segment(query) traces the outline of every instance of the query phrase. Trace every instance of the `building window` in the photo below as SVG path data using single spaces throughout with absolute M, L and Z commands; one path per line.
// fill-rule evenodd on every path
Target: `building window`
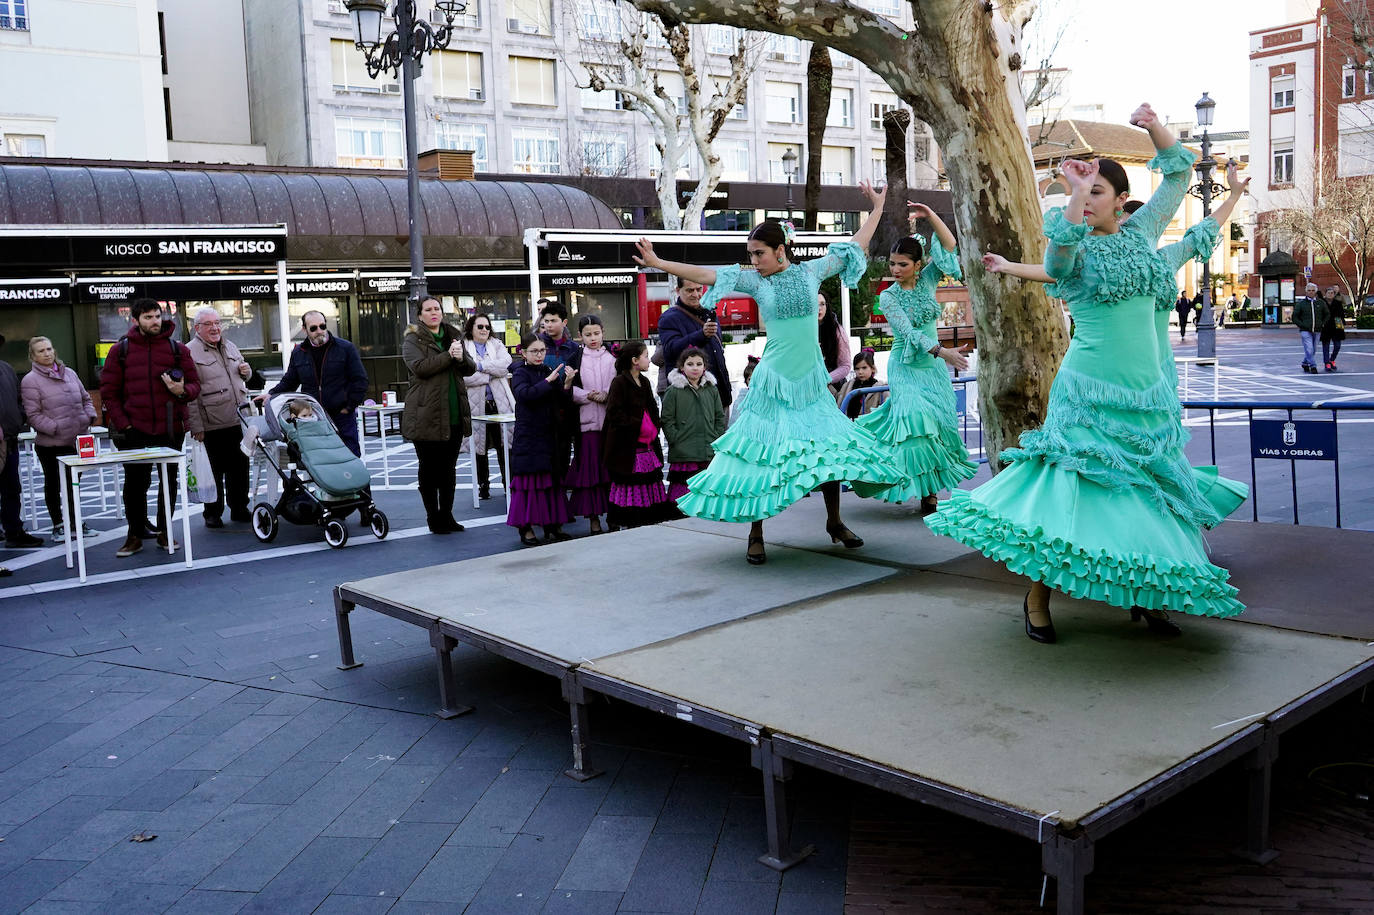
M 581 36 L 588 39 L 612 41 L 619 41 L 622 35 L 622 26 L 618 4 L 612 0 L 584 0 L 579 6 Z
M 871 180 L 875 185 L 886 182 L 887 176 L 885 149 L 872 149 L 870 153 L 870 176 Z
M 900 8 L 898 0 L 863 0 L 862 5 L 872 12 L 878 15 L 890 18 L 897 18 L 900 14 Z
M 28 0 L 0 0 L 0 29 L 19 30 L 29 30 L 27 12 Z
M 840 127 L 853 127 L 853 89 L 834 88 L 831 95 L 830 106 L 827 119 L 827 126 Z
M 3 153 L 8 156 L 27 157 L 41 157 L 46 155 L 46 138 L 41 135 L 6 133 L 3 138 Z
M 515 103 L 532 105 L 553 106 L 557 104 L 554 82 L 554 61 L 550 59 L 510 56 L 511 83 L 512 91 L 510 100 Z
M 1374 130 L 1354 130 L 1340 133 L 1338 153 L 1338 176 L 1343 177 L 1350 177 L 1374 174 Z
M 1273 151 L 1271 184 L 1278 185 L 1287 185 L 1293 183 L 1294 162 L 1294 149 L 1290 146 L 1282 148 L 1277 148 Z
M 1358 70 L 1353 64 L 1348 64 L 1343 67 L 1342 74 L 1342 98 L 1351 98 L 1355 96 L 1357 82 L 1356 78 Z
M 621 110 L 625 108 L 625 99 L 619 91 L 609 90 L 597 91 L 588 85 L 580 88 L 580 103 L 582 108 L 586 110 Z M 604 79 L 609 82 L 622 82 L 624 73 L 619 68 L 593 64 L 598 69 Z
M 548 36 L 552 35 L 552 19 L 551 0 L 506 0 L 506 31 L 515 33 Z
M 483 173 L 491 171 L 488 154 L 487 126 L 479 124 L 454 124 L 441 122 L 438 126 L 437 135 L 438 148 L 444 149 L 472 151 L 475 171 Z
M 587 175 L 610 176 L 628 176 L 628 141 L 626 135 L 615 133 L 602 133 L 590 132 L 581 134 L 582 173 Z
M 375 79 L 368 75 L 363 54 L 355 49 L 351 41 L 339 39 L 330 39 L 332 71 L 332 85 L 335 92 L 363 92 L 376 93 L 380 92 L 399 93 L 400 85 L 380 75 Z
M 346 117 L 336 117 L 336 154 L 338 165 L 342 167 L 399 169 L 404 167 L 404 150 L 402 122 L 398 119 Z
M 709 53 L 720 54 L 733 54 L 738 46 L 739 30 L 731 26 L 717 25 L 711 25 L 708 29 L 707 45 Z
M 1366 95 L 1374 95 L 1374 60 L 1367 64 L 1364 73 L 1364 91 Z
M 871 97 L 870 108 L 870 127 L 875 130 L 884 130 L 883 117 L 888 111 L 897 110 L 900 106 L 895 96 L 887 95 L 875 95 Z
M 800 123 L 800 84 L 768 81 L 766 85 L 766 103 L 767 119 L 772 122 L 787 123 Z
M 476 29 L 481 27 L 480 7 L 477 0 L 468 0 L 464 12 L 455 16 L 452 23 L 456 27 Z
M 441 50 L 435 54 L 435 93 L 438 97 L 451 99 L 480 100 L 484 99 L 484 85 L 482 69 L 482 54 L 474 52 Z
M 742 121 L 748 119 L 747 100 L 747 83 L 745 98 L 727 113 L 727 118 Z M 715 95 L 724 98 L 728 89 L 729 79 L 720 75 L 713 78 Z
M 821 184 L 843 185 L 853 184 L 853 149 L 848 147 L 823 146 L 822 150 L 821 173 Z
M 552 129 L 516 128 L 512 131 L 512 148 L 514 168 L 517 172 L 536 174 L 559 174 L 560 166 L 560 143 L 557 131 Z
M 700 161 L 700 156 L 694 145 L 689 145 L 682 157 L 675 176 L 680 179 L 690 179 L 695 174 L 701 174 Z M 650 150 L 650 159 L 649 178 L 656 178 L 663 169 L 663 162 L 662 155 L 655 145 Z
M 688 106 L 685 85 L 680 73 L 673 71 L 658 71 L 653 75 L 656 82 L 673 102 L 679 115 L 685 117 L 688 113 Z
M 1272 93 L 1272 109 L 1290 108 L 1294 107 L 1295 85 L 1295 79 L 1292 75 L 1274 78 L 1271 83 Z
M 769 142 L 767 148 L 769 181 L 776 183 L 782 183 L 787 181 L 788 175 L 783 162 L 783 155 L 789 150 L 799 158 L 792 166 L 794 171 L 792 175 L 793 182 L 799 182 L 803 180 L 802 176 L 804 159 L 804 153 L 800 148 L 799 144 L 779 143 Z
M 800 62 L 801 52 L 801 41 L 794 37 L 769 33 L 766 46 L 768 57 L 773 60 L 789 62 Z
M 722 168 L 721 181 L 750 181 L 750 164 L 749 143 L 747 139 L 725 138 L 718 139 L 714 145 L 715 152 L 720 156 Z

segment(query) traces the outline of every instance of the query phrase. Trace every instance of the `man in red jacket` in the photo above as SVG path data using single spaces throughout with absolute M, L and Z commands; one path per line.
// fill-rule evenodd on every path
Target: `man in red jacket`
M 101 375 L 100 389 L 113 439 L 121 450 L 155 447 L 181 448 L 186 432 L 187 404 L 198 396 L 200 387 L 195 365 L 187 348 L 174 339 L 175 322 L 163 319 L 160 303 L 147 298 L 131 301 L 131 314 L 135 322 L 127 334 L 109 350 Z M 123 558 L 141 551 L 143 538 L 152 532 L 147 519 L 147 495 L 152 477 L 152 464 L 133 464 L 126 466 L 123 498 L 129 535 L 115 556 Z M 165 500 L 176 501 L 177 480 L 175 470 L 168 477 L 169 492 L 159 490 L 157 516 L 163 518 Z M 169 539 L 169 531 L 161 530 L 156 534 L 158 547 L 175 551 L 177 545 Z

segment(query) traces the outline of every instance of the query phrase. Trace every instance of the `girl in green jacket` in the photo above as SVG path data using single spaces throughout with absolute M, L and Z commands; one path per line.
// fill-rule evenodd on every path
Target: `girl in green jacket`
M 697 347 L 687 347 L 678 358 L 678 368 L 668 374 L 669 386 L 663 397 L 662 416 L 665 436 L 668 442 L 669 480 L 668 499 L 675 500 L 689 492 L 689 478 L 707 467 L 714 455 L 711 443 L 725 431 L 726 419 L 714 376 L 706 370 L 705 353 Z

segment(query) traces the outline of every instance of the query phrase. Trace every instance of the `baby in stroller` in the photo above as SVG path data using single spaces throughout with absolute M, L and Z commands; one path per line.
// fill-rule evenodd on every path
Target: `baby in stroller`
M 246 427 L 245 441 L 254 439 L 253 444 L 282 481 L 282 495 L 275 506 L 260 502 L 253 510 L 253 532 L 260 541 L 269 542 L 276 537 L 279 517 L 298 525 L 322 526 L 327 544 L 341 548 L 348 540 L 348 530 L 344 520 L 355 508 L 379 540 L 385 538 L 390 529 L 385 515 L 375 507 L 370 494 L 370 474 L 363 462 L 348 449 L 330 422 L 320 422 L 325 410 L 310 396 L 293 392 L 270 397 L 263 416 L 253 416 L 248 405 L 240 409 L 240 417 Z M 296 468 L 279 465 L 274 449 L 266 447 L 270 442 L 285 442 L 287 458 Z

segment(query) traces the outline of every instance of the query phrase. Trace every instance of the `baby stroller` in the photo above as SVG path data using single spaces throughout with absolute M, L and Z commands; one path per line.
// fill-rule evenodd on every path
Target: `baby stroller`
M 319 402 L 302 393 L 285 393 L 269 398 L 263 416 L 255 416 L 249 404 L 240 405 L 239 415 L 246 434 L 282 480 L 282 495 L 275 506 L 262 501 L 253 507 L 251 527 L 257 540 L 269 544 L 278 533 L 279 517 L 298 525 L 316 525 L 323 528 L 324 540 L 333 548 L 342 548 L 348 541 L 348 528 L 344 519 L 356 508 L 377 539 L 384 539 L 389 533 L 389 520 L 375 506 L 367 489 L 371 476 L 364 463 L 347 448 Z M 285 442 L 288 460 L 296 465 L 296 470 L 284 469 L 277 464 L 267 442 Z

